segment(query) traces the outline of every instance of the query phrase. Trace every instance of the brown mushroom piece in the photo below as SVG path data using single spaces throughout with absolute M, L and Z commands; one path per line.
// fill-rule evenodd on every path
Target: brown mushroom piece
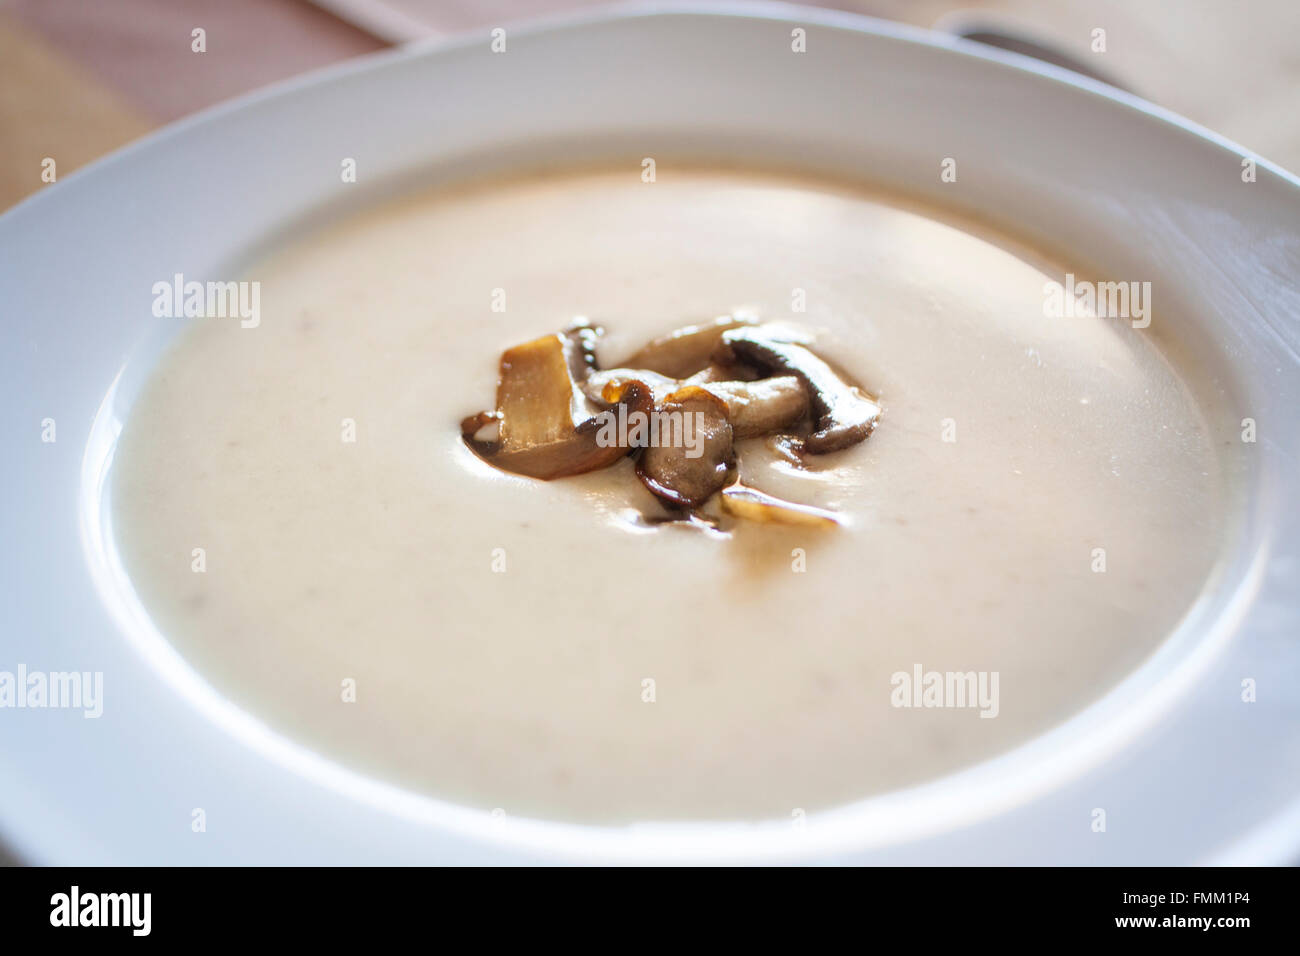
M 844 379 L 827 363 L 803 345 L 786 340 L 769 326 L 726 330 L 722 336 L 720 358 L 725 360 L 729 351 L 745 361 L 773 370 L 796 375 L 807 388 L 815 422 L 815 432 L 804 440 L 804 447 L 811 453 L 818 454 L 841 450 L 866 439 L 873 431 L 882 409 L 870 396 Z
M 637 464 L 637 474 L 648 490 L 671 505 L 688 509 L 697 508 L 727 483 L 727 478 L 734 461 L 732 427 L 727 419 L 727 406 L 721 399 L 701 387 L 687 386 L 671 394 L 654 412 L 659 418 L 659 443 L 646 446 Z
M 545 480 L 602 469 L 634 453 L 638 478 L 666 507 L 674 521 L 724 534 L 699 509 L 720 491 L 720 512 L 761 523 L 829 527 L 842 523 L 831 511 L 782 500 L 736 481 L 736 440 L 766 436 L 771 448 L 800 466 L 804 454 L 836 451 L 869 437 L 882 410 L 877 403 L 809 349 L 808 341 L 775 325 L 755 325 L 748 319 L 727 317 L 710 324 L 684 328 L 652 343 L 632 358 L 626 367 L 600 371 L 594 351 L 600 330 L 581 324 L 509 349 L 501 356 L 496 408 L 463 419 L 462 439 L 478 456 L 501 469 Z M 811 417 L 815 432 L 805 437 Z
M 711 381 L 697 386 L 723 401 L 727 408 L 727 418 L 733 428 L 735 439 L 754 437 L 785 428 L 801 420 L 808 412 L 807 390 L 796 376 L 787 375 L 753 381 Z M 649 370 L 629 368 L 620 368 L 593 372 L 585 383 L 585 393 L 592 398 L 600 398 L 609 386 L 620 386 L 638 380 L 651 388 L 657 405 L 662 404 L 670 395 L 686 386 L 698 384 L 698 377 L 679 381 Z
M 749 366 L 735 365 L 727 366 L 712 362 L 697 372 L 682 380 L 683 384 L 696 385 L 706 385 L 711 383 L 734 380 L 751 381 L 758 377 L 757 373 Z
M 723 489 L 721 495 L 722 510 L 731 515 L 760 523 L 779 524 L 807 527 L 832 528 L 842 523 L 833 512 L 807 505 L 796 504 L 747 486 L 737 480 Z
M 620 388 L 633 381 L 639 381 L 648 386 L 653 392 L 656 404 L 662 403 L 664 399 L 682 386 L 681 381 L 647 369 L 627 368 L 617 368 L 593 371 L 584 383 L 584 390 L 587 396 L 595 400 L 603 400 L 604 393 L 611 387 Z
M 808 391 L 797 376 L 784 375 L 755 381 L 731 381 L 713 382 L 700 386 L 723 401 L 727 407 L 727 417 L 733 428 L 735 439 L 741 439 L 759 436 L 788 427 L 807 416 L 809 405 Z
M 469 447 L 484 460 L 504 470 L 546 480 L 583 473 L 608 466 L 627 454 L 631 448 L 601 441 L 602 419 L 612 411 L 596 404 L 583 391 L 581 383 L 594 364 L 592 348 L 597 331 L 589 328 L 576 328 L 564 333 L 545 336 L 507 350 L 501 357 L 496 411 L 478 413 L 462 421 L 462 436 Z M 647 415 L 653 408 L 653 394 L 649 386 L 636 381 L 623 383 L 613 404 L 627 406 L 627 413 L 639 411 Z M 500 428 L 496 440 L 480 438 L 480 433 L 494 421 Z
M 684 379 L 706 369 L 724 333 L 752 324 L 753 320 L 745 317 L 723 316 L 710 323 L 683 327 L 646 345 L 623 363 L 623 367 L 649 370 L 674 379 Z

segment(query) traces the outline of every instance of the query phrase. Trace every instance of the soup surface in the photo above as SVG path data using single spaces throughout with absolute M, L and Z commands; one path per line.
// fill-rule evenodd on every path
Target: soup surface
M 1044 284 L 1066 272 L 999 241 L 843 187 L 751 172 L 663 170 L 651 185 L 635 170 L 518 179 L 414 196 L 313 233 L 248 270 L 261 285 L 260 324 L 196 317 L 146 385 L 120 436 L 112 487 L 116 539 L 136 591 L 161 630 L 209 682 L 274 729 L 356 770 L 459 803 L 521 815 L 589 821 L 787 817 L 937 777 L 1008 749 L 1079 711 L 1134 669 L 1176 625 L 1202 587 L 1223 535 L 1223 479 L 1212 436 L 1191 393 L 1156 347 L 1155 329 L 1135 332 L 1126 321 L 1044 316 Z M 626 461 L 609 470 L 546 483 L 495 471 L 461 444 L 460 418 L 492 404 L 500 352 L 585 316 L 605 326 L 601 362 L 612 367 L 655 335 L 739 309 L 800 326 L 885 408 L 873 437 L 800 473 L 760 450 L 741 456 L 746 481 L 766 491 L 843 513 L 849 526 L 831 531 L 737 524 L 728 539 L 675 525 L 646 527 L 634 515 L 654 507 Z M 965 676 L 924 695 L 928 672 Z

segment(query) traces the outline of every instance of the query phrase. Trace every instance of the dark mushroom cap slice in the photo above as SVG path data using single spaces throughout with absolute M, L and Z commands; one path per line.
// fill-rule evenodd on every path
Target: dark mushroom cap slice
M 818 454 L 841 450 L 866 439 L 873 431 L 882 410 L 875 400 L 856 386 L 847 381 L 827 363 L 804 345 L 787 340 L 769 325 L 728 330 L 722 336 L 721 347 L 748 362 L 795 375 L 806 385 L 815 422 L 815 431 L 803 443 L 808 452 Z
M 726 403 L 701 387 L 687 386 L 670 395 L 654 412 L 659 418 L 659 443 L 646 446 L 637 464 L 637 474 L 649 491 L 670 504 L 687 509 L 697 508 L 726 484 L 734 460 L 732 427 L 728 421 Z

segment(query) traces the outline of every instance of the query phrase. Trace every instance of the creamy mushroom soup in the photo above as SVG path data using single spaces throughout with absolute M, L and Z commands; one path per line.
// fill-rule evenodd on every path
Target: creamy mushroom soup
M 1161 313 L 1142 331 L 1123 320 L 1047 315 L 1044 286 L 1068 271 L 994 238 L 841 186 L 770 175 L 664 168 L 650 185 L 635 170 L 515 179 L 414 196 L 310 234 L 247 270 L 260 287 L 260 321 L 194 317 L 163 358 L 126 421 L 115 456 L 112 494 L 117 542 L 135 590 L 162 632 L 211 684 L 273 729 L 354 770 L 447 800 L 515 815 L 597 822 L 783 817 L 934 779 L 1012 748 L 1080 711 L 1133 671 L 1176 626 L 1204 584 L 1223 535 L 1224 478 L 1213 435 L 1192 393 L 1160 350 Z M 871 437 L 798 468 L 756 439 L 738 455 L 745 484 L 835 514 L 842 522 L 825 529 L 735 521 L 721 530 L 652 518 L 661 512 L 626 457 L 601 470 L 545 482 L 492 467 L 462 441 L 461 419 L 493 404 L 501 352 L 585 318 L 606 330 L 596 354 L 610 368 L 669 330 L 738 312 L 805 330 L 825 358 L 876 396 L 883 411 Z

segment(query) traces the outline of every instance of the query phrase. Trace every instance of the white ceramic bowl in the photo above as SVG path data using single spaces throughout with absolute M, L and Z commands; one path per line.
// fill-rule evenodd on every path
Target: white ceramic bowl
M 1300 561 L 1300 320 L 1300 183 L 1261 159 L 1255 183 L 1241 181 L 1243 150 L 1150 105 L 1042 64 L 935 35 L 837 13 L 774 5 L 661 12 L 633 7 L 509 30 L 506 54 L 491 54 L 487 34 L 370 57 L 273 88 L 181 122 L 54 185 L 0 218 L 0 301 L 5 339 L 0 399 L 8 466 L 3 471 L 5 613 L 0 667 L 104 672 L 104 716 L 89 721 L 78 711 L 0 710 L 0 835 L 22 858 L 40 863 L 629 861 L 638 860 L 1125 863 L 1286 860 L 1300 847 Z M 806 825 L 586 827 L 490 816 L 387 786 L 306 751 L 233 707 L 193 672 L 149 622 L 117 564 L 104 494 L 116 434 L 157 349 L 179 324 L 150 316 L 151 286 L 160 276 L 226 276 L 278 235 L 413 180 L 432 181 L 464 168 L 529 166 L 545 158 L 639 162 L 642 155 L 750 159 L 854 177 L 967 214 L 1104 274 L 1150 278 L 1181 347 L 1213 373 L 1225 416 L 1256 419 L 1261 437 L 1241 458 L 1224 557 L 1181 626 L 1137 672 L 1078 717 L 1008 754 L 942 780 L 809 817 Z M 364 187 L 340 188 L 339 162 L 355 156 Z M 939 162 L 959 157 L 962 188 L 940 182 Z M 790 52 L 793 28 L 807 30 L 807 53 Z M 1257 680 L 1258 702 L 1241 702 L 1242 679 Z M 43 419 L 57 421 L 57 443 L 40 442 Z M 206 810 L 207 832 L 190 832 L 194 807 Z M 1107 810 L 1107 833 L 1090 827 L 1094 807 Z

